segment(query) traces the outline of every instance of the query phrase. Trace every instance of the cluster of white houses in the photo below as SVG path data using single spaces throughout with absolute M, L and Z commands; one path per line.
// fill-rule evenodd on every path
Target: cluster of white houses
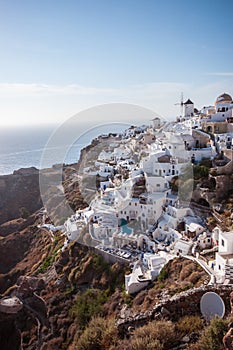
M 88 226 L 91 237 L 98 244 L 100 250 L 105 250 L 108 254 L 121 256 L 125 260 L 134 261 L 134 267 L 132 273 L 126 276 L 126 290 L 130 293 L 136 292 L 145 286 L 158 275 L 162 267 L 172 258 L 178 254 L 186 255 L 193 254 L 198 250 L 208 249 L 218 245 L 215 262 L 212 263 L 213 272 L 221 283 L 233 276 L 233 232 L 222 232 L 218 227 L 212 232 L 207 232 L 203 221 L 195 215 L 188 204 L 182 206 L 178 196 L 171 193 L 171 181 L 174 176 L 180 176 L 189 163 L 197 163 L 206 158 L 214 159 L 216 155 L 225 150 L 232 150 L 233 126 L 233 104 L 231 96 L 224 93 L 218 97 L 214 106 L 205 107 L 200 111 L 195 110 L 193 102 L 189 100 L 183 104 L 183 114 L 176 122 L 164 123 L 157 117 L 152 121 L 152 126 L 132 127 L 114 139 L 109 136 L 109 142 L 107 147 L 99 152 L 98 159 L 94 160 L 92 166 L 84 169 L 85 174 L 98 177 L 100 183 L 95 196 L 88 208 L 78 211 L 65 222 L 65 229 L 68 241 L 77 240 L 83 228 Z

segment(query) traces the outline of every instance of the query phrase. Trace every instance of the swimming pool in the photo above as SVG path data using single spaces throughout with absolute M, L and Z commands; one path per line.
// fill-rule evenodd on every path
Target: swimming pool
M 134 230 L 126 225 L 122 225 L 124 226 L 121 226 L 121 231 L 122 233 L 131 234 L 133 231 Z

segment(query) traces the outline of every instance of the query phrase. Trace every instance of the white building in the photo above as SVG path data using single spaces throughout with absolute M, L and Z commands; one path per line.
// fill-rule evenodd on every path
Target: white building
M 190 117 L 192 117 L 194 114 L 194 103 L 189 99 L 185 102 L 184 102 L 183 106 L 184 110 L 183 111 L 183 115 L 185 118 Z
M 225 93 L 224 93 L 217 97 L 215 104 L 216 112 L 219 113 L 224 113 L 228 111 L 228 110 L 233 108 L 233 103 L 232 98 L 229 94 Z
M 216 272 L 221 276 L 222 280 L 222 282 L 226 279 L 233 279 L 233 232 L 221 232 L 220 230 L 219 235 L 219 241 L 218 252 L 217 252 L 215 257 L 216 261 L 215 268 Z
M 143 262 L 145 266 L 147 269 L 147 275 L 151 278 L 149 279 L 154 280 L 159 274 L 162 268 L 166 263 L 167 261 L 165 257 L 158 253 L 159 254 L 144 253 L 143 256 Z
M 156 117 L 153 119 L 152 120 L 152 126 L 153 130 L 155 130 L 159 129 L 162 125 L 160 118 Z
M 158 176 L 146 176 L 146 188 L 148 193 L 155 194 L 159 192 L 164 192 L 169 190 L 169 183 L 167 178 L 166 177 Z
M 161 242 L 168 242 L 169 244 L 173 243 L 177 240 L 182 238 L 182 235 L 177 231 L 169 227 L 167 223 L 164 220 L 164 226 L 162 223 L 163 229 L 158 227 L 153 233 L 153 238 L 158 241 Z
M 104 211 L 97 211 L 93 216 L 91 221 L 90 219 L 89 228 L 89 232 L 92 238 L 105 244 L 105 242 L 110 242 L 108 241 L 112 238 L 114 231 L 115 233 L 118 229 L 118 220 L 116 216 L 116 214 L 114 210 L 108 210 Z
M 214 245 L 218 246 L 219 244 L 219 236 L 221 232 L 222 234 L 222 230 L 218 227 L 216 226 L 212 231 L 212 240 Z
M 201 109 L 201 114 L 207 116 L 211 116 L 209 115 L 215 114 L 216 111 L 215 106 L 206 106 Z
M 118 207 L 117 215 L 119 219 L 125 219 L 126 221 L 137 220 L 139 221 L 143 230 L 145 230 L 150 224 L 153 225 L 158 219 L 162 213 L 162 208 L 165 203 L 166 199 L 166 192 L 158 192 L 153 194 L 143 194 L 138 198 L 132 198 L 127 200 L 122 203 L 122 208 Z
M 222 134 L 216 134 L 214 135 L 215 139 L 216 146 L 219 152 L 223 151 L 227 149 L 232 149 L 233 145 L 233 133 L 224 133 Z
M 179 239 L 175 242 L 173 249 L 174 253 L 174 254 L 178 254 L 187 255 L 189 254 L 193 245 L 193 242 L 189 240 Z
M 203 232 L 203 233 L 199 235 L 197 240 L 198 244 L 201 249 L 201 250 L 211 248 L 212 246 L 212 241 L 211 237 L 206 233 L 208 232 Z
M 208 117 L 207 121 L 216 122 L 221 122 L 233 117 L 233 104 L 232 97 L 228 94 L 224 93 L 217 97 L 215 104 L 215 113 L 213 114 L 208 115 Z
M 136 263 L 131 274 L 125 275 L 125 288 L 127 293 L 129 294 L 133 294 L 139 291 L 147 286 L 151 280 L 148 275 L 148 277 L 143 276 L 143 271 L 142 266 Z
M 169 132 L 168 134 L 166 131 L 166 135 L 167 139 L 163 141 L 164 146 L 168 149 L 169 153 L 174 157 L 178 157 L 183 159 L 187 159 L 187 153 L 182 135 L 176 134 Z
M 201 128 L 201 120 L 199 116 L 194 116 L 191 118 L 187 119 L 183 122 L 185 126 L 187 126 L 189 128 L 197 128 L 197 129 Z
M 188 208 L 178 207 L 174 207 L 169 205 L 165 210 L 163 214 L 163 219 L 158 225 L 159 228 L 164 229 L 163 224 L 166 225 L 167 225 L 171 228 L 176 229 L 177 225 L 182 221 L 184 217 L 188 216 L 193 214 L 191 209 L 187 207 Z
M 137 245 L 141 250 L 146 251 L 144 250 L 149 251 L 154 251 L 155 253 L 155 249 L 156 245 L 155 242 L 154 242 L 147 236 L 143 234 L 140 234 L 138 238 L 137 239 Z
M 142 261 L 136 262 L 133 269 L 132 273 L 128 275 L 125 275 L 125 285 L 127 293 L 133 294 L 139 291 L 144 288 L 152 281 L 158 276 L 161 270 L 166 263 L 173 258 L 169 255 L 162 252 L 158 254 L 143 253 Z
M 153 175 L 153 177 L 166 177 L 164 176 L 172 177 L 181 173 L 186 163 L 179 163 L 178 158 L 169 156 L 169 152 L 167 150 L 165 151 L 159 151 L 155 153 L 150 154 L 149 157 L 147 157 L 143 158 L 140 165 L 144 171 L 146 173 L 149 175 Z
M 208 158 L 213 159 L 217 154 L 215 147 L 209 146 L 211 147 L 201 148 L 195 148 L 189 151 L 187 151 L 188 157 L 187 159 L 190 161 L 193 159 L 197 162 L 199 162 L 203 159 Z
M 82 219 L 81 218 L 80 214 L 77 213 L 68 218 L 64 224 L 64 226 L 66 234 L 68 241 L 74 241 L 78 239 L 81 232 L 86 225 L 86 222 Z
M 205 228 L 200 224 L 196 222 L 192 222 L 194 221 L 190 222 L 189 222 L 185 224 L 185 228 L 186 234 L 190 237 L 194 238 L 199 236 L 199 235 L 205 231 Z

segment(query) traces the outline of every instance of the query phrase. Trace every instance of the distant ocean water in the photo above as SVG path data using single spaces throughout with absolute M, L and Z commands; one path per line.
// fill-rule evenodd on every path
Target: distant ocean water
M 48 142 L 56 128 L 55 126 L 32 127 L 22 127 L 0 128 L 0 175 L 9 174 L 20 168 L 25 168 L 33 166 L 39 169 L 41 168 L 41 158 Z M 102 133 L 121 131 L 125 130 L 125 126 L 121 125 L 116 126 L 106 125 L 102 127 L 93 129 L 87 132 L 89 128 L 87 124 L 83 123 L 77 127 L 77 140 L 71 145 L 65 145 L 65 146 L 68 151 L 64 160 L 62 157 L 62 162 L 66 164 L 71 164 L 77 162 L 79 158 L 81 149 L 90 143 L 92 139 L 98 136 Z M 61 144 L 57 143 L 55 147 L 48 148 L 47 153 L 46 161 L 43 161 L 43 167 L 50 167 L 55 164 L 61 163 L 61 152 L 64 146 Z

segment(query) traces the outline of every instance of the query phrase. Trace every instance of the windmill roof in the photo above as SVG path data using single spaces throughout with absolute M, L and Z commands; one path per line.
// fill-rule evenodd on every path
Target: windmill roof
M 189 98 L 184 104 L 184 105 L 193 104 L 194 104 Z

